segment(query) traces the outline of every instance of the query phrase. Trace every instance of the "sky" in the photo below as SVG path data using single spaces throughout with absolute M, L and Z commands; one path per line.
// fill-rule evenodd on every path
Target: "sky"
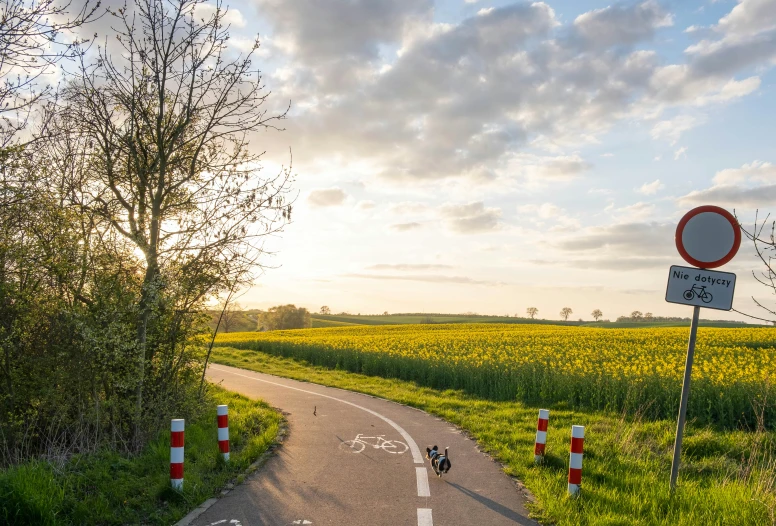
M 260 133 L 252 139 L 252 147 L 266 152 L 264 168 L 269 174 L 293 158 L 296 199 L 292 223 L 267 243 L 266 268 L 238 301 L 246 308 L 292 303 L 316 312 L 325 304 L 335 313 L 429 312 L 525 315 L 527 307 L 538 307 L 540 318 L 559 319 L 562 307 L 572 307 L 572 319 L 589 319 L 596 308 L 609 320 L 636 310 L 667 316 L 691 316 L 691 308 L 664 302 L 669 265 L 684 264 L 672 241 L 679 218 L 697 205 L 714 204 L 734 211 L 749 226 L 755 215 L 776 211 L 776 0 L 726 0 L 610 2 L 579 0 L 528 2 L 474 0 L 229 0 L 233 49 L 245 50 L 257 32 L 262 42 L 256 58 L 270 95 L 269 109 L 292 105 L 282 132 Z M 751 276 L 759 268 L 751 242 L 744 241 L 736 258 L 720 269 L 739 275 L 734 308 L 761 317 L 751 298 L 773 304 L 776 299 Z M 739 314 L 704 309 L 702 318 L 746 319 Z

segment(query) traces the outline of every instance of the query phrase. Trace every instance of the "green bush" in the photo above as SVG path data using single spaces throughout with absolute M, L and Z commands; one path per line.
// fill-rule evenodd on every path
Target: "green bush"
M 186 422 L 184 484 L 182 492 L 171 489 L 169 479 L 169 431 L 160 432 L 138 455 L 129 457 L 107 450 L 92 454 L 74 455 L 59 470 L 45 462 L 31 462 L 0 472 L 0 523 L 20 525 L 77 524 L 169 524 L 178 520 L 203 501 L 218 494 L 225 484 L 239 475 L 273 444 L 278 433 L 281 416 L 265 404 L 210 386 L 207 410 L 193 420 Z M 218 450 L 216 404 L 229 404 L 231 460 L 225 463 Z

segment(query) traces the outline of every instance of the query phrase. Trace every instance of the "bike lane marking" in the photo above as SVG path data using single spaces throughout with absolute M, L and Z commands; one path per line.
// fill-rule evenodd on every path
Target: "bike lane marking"
M 424 464 L 423 458 L 417 445 L 413 438 L 401 427 L 390 419 L 372 410 L 354 403 L 331 396 L 282 384 L 245 375 L 210 365 L 213 369 L 245 378 L 309 394 L 326 398 L 340 402 L 362 410 L 379 418 L 387 423 L 397 430 L 409 445 L 411 451 L 413 456 L 414 463 L 419 464 Z M 427 474 L 427 470 L 424 465 L 423 467 L 416 467 L 416 478 L 418 490 L 418 496 L 430 497 L 430 489 Z M 431 509 L 425 508 L 418 508 L 418 526 L 433 526 L 431 513 Z
M 428 479 L 428 475 L 426 467 L 416 467 L 416 474 L 418 493 L 418 497 L 430 497 L 430 489 Z
M 413 438 L 400 426 L 390 419 L 372 410 L 354 403 L 327 395 L 286 385 L 233 372 L 228 370 L 212 366 L 211 367 L 222 372 L 225 372 L 253 380 L 306 393 L 334 400 L 355 407 L 371 414 L 379 418 L 387 423 L 397 431 L 405 440 L 408 444 L 412 453 L 414 463 L 419 464 L 425 464 L 419 448 Z

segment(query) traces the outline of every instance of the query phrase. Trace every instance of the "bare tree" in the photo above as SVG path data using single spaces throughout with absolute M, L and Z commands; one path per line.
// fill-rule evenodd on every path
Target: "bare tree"
M 770 213 L 760 222 L 759 215 L 759 209 L 755 214 L 755 219 L 751 231 L 741 226 L 741 229 L 745 237 L 752 242 L 756 254 L 763 266 L 760 271 L 753 270 L 752 273 L 757 282 L 766 287 L 772 294 L 776 296 L 776 271 L 774 267 L 774 259 L 776 255 L 776 221 L 770 220 Z M 776 307 L 766 305 L 752 296 L 755 305 L 767 313 L 770 319 L 765 319 L 753 316 L 747 316 L 776 325 Z
M 51 0 L 4 0 L 0 6 L 0 148 L 7 147 L 21 130 L 27 126 L 31 111 L 41 99 L 52 92 L 52 86 L 39 82 L 49 67 L 64 57 L 72 57 L 81 52 L 85 40 L 74 39 L 71 31 L 96 18 L 100 3 L 86 2 L 70 16 L 71 1 L 61 4 Z
M 223 304 L 223 313 L 221 323 L 224 333 L 228 333 L 232 331 L 237 320 L 242 314 L 242 306 L 236 302 L 231 302 Z
M 573 312 L 572 309 L 568 307 L 564 307 L 561 311 L 560 314 L 564 321 L 567 321 L 569 317 Z
M 603 315 L 602 311 L 599 309 L 595 309 L 591 314 L 591 316 L 595 319 L 596 323 Z
M 330 315 L 331 313 L 331 309 L 327 306 L 322 306 L 320 309 L 320 314 L 325 315 Z
M 538 313 L 538 309 L 535 307 L 530 307 L 526 309 L 526 313 L 530 316 L 531 319 L 534 319 L 535 315 Z
M 641 312 L 642 311 L 635 310 L 637 311 L 633 311 L 630 316 L 634 321 L 639 321 L 642 319 L 643 315 Z
M 652 313 L 650 312 L 646 312 L 644 315 L 644 316 L 645 321 L 652 321 L 654 317 Z
M 148 341 L 149 329 L 162 310 L 173 308 L 179 317 L 207 297 L 248 282 L 262 252 L 262 239 L 280 230 L 290 218 L 291 205 L 286 198 L 292 178 L 289 167 L 267 178 L 259 176 L 262 154 L 249 147 L 249 137 L 258 130 L 275 129 L 286 112 L 269 113 L 264 105 L 269 95 L 252 60 L 259 45 L 258 38 L 247 55 L 228 52 L 229 25 L 225 24 L 226 11 L 218 0 L 213 10 L 198 9 L 205 0 L 134 0 L 130 6 L 116 11 L 116 39 L 99 46 L 97 63 L 88 65 L 82 58 L 78 77 L 64 91 L 65 108 L 60 109 L 59 133 L 81 140 L 83 168 L 72 185 L 71 201 L 79 207 L 93 211 L 143 253 L 146 266 L 138 308 L 137 337 L 138 350 L 137 421 L 142 411 L 144 372 L 160 345 L 159 339 Z

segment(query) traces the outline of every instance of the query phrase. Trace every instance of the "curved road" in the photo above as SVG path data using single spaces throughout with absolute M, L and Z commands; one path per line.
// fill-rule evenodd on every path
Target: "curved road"
M 289 436 L 282 446 L 257 473 L 238 486 L 197 518 L 193 524 L 200 526 L 220 524 L 227 526 L 287 525 L 390 526 L 470 525 L 474 526 L 539 525 L 530 519 L 524 505 L 525 499 L 512 480 L 501 471 L 499 465 L 477 450 L 475 443 L 445 422 L 424 412 L 370 396 L 220 365 L 211 365 L 208 370 L 207 379 L 249 397 L 261 398 L 285 412 L 289 422 Z M 440 479 L 431 470 L 425 457 L 426 445 L 450 446 L 451 471 Z

